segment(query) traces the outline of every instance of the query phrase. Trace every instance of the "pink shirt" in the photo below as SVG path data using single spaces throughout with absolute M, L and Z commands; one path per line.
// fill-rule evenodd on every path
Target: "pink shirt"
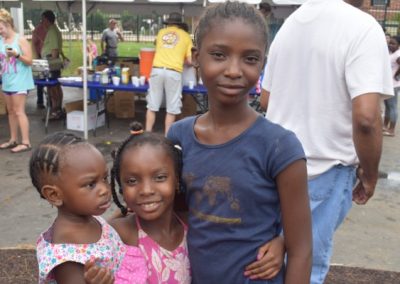
M 132 246 L 126 246 L 126 253 L 119 270 L 115 275 L 115 284 L 142 284 L 146 283 L 155 284 L 163 283 L 174 284 L 187 284 L 191 283 L 190 266 L 186 240 L 187 230 L 187 226 L 180 220 L 184 228 L 184 236 L 180 245 L 175 250 L 170 251 L 162 247 L 148 236 L 142 229 L 136 216 L 136 220 L 138 231 L 138 247 Z

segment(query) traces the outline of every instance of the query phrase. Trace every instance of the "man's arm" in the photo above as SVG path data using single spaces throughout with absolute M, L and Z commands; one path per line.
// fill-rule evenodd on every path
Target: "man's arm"
M 117 28 L 116 33 L 120 41 L 124 41 L 124 39 L 121 32 L 120 32 Z
M 260 102 L 261 109 L 264 111 L 267 111 L 268 105 L 269 100 L 270 92 L 266 91 L 265 89 L 261 89 Z
M 101 42 L 101 54 L 104 54 L 104 50 L 105 50 L 104 46 L 106 38 L 105 32 L 104 30 L 102 35 Z
M 357 171 L 358 182 L 353 191 L 353 200 L 358 204 L 365 204 L 373 196 L 378 177 L 378 170 L 382 148 L 382 126 L 380 106 L 380 95 L 376 93 L 368 93 L 356 97 L 352 102 L 352 112 L 353 138 L 356 151 L 359 161 L 359 167 Z

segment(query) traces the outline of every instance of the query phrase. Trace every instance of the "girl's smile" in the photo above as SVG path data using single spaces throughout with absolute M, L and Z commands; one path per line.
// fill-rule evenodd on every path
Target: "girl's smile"
M 211 96 L 222 101 L 235 99 L 235 101 L 245 99 L 250 90 L 254 87 L 258 80 L 265 61 L 265 49 L 266 45 L 258 35 L 258 32 L 254 30 L 254 26 L 245 22 L 240 19 L 232 21 L 221 21 L 220 24 L 215 26 L 205 34 L 200 47 L 194 50 L 193 55 L 195 64 L 199 66 L 201 76 Z
M 164 215 L 167 210 L 172 210 L 173 200 L 175 195 L 176 183 L 176 175 L 173 160 L 167 155 L 162 147 L 156 145 L 147 144 L 126 150 L 121 161 L 121 183 L 123 190 L 124 199 L 130 209 L 131 209 L 140 217 L 144 219 L 151 220 L 159 218 Z

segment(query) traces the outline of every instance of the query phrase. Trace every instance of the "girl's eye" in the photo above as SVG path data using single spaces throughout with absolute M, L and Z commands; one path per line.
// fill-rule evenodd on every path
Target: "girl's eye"
M 167 179 L 167 175 L 159 175 L 155 177 L 155 180 L 158 182 L 162 182 L 166 180 Z
M 213 58 L 219 60 L 223 60 L 225 57 L 223 53 L 221 52 L 212 52 L 210 53 Z
M 90 189 L 94 189 L 96 186 L 96 182 L 91 182 L 87 184 L 86 183 L 86 188 Z
M 128 180 L 127 178 L 126 184 L 131 186 L 136 184 L 137 182 L 138 181 L 134 178 L 129 178 Z
M 247 56 L 245 60 L 247 60 L 245 61 L 251 64 L 255 64 L 259 62 L 259 57 L 257 56 Z

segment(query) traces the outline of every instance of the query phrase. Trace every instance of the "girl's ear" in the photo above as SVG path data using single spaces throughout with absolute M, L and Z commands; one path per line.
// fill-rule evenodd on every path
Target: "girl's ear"
M 198 67 L 199 69 L 198 54 L 199 56 L 198 48 L 194 46 L 193 46 L 191 50 L 192 56 L 192 63 L 193 67 L 197 69 Z
M 62 192 L 60 188 L 54 185 L 44 185 L 41 189 L 41 193 L 44 198 L 52 205 L 59 207 L 63 205 L 63 196 Z

